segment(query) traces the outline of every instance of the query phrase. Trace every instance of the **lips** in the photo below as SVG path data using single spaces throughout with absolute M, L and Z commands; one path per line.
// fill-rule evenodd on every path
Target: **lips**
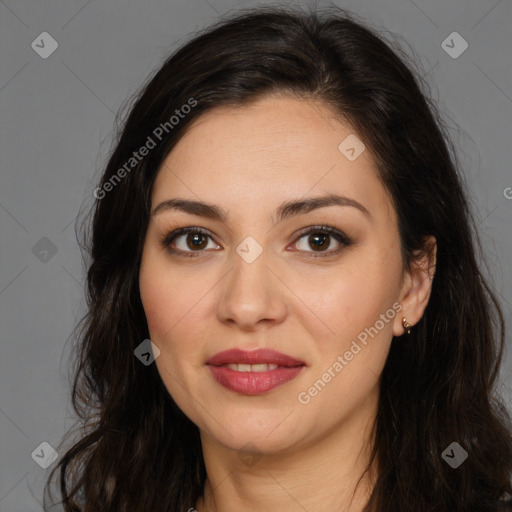
M 221 366 L 230 364 L 249 365 L 260 365 L 264 364 L 275 365 L 282 367 L 290 367 L 305 366 L 304 362 L 287 355 L 271 349 L 259 349 L 251 351 L 246 351 L 239 349 L 230 349 L 216 354 L 209 359 L 206 364 L 213 366 Z M 246 371 L 245 367 L 242 371 Z
M 242 395 L 259 395 L 265 393 L 290 381 L 299 375 L 305 368 L 305 363 L 292 357 L 270 349 L 260 349 L 252 351 L 244 351 L 240 349 L 231 349 L 216 354 L 208 360 L 206 364 L 215 380 L 225 388 Z

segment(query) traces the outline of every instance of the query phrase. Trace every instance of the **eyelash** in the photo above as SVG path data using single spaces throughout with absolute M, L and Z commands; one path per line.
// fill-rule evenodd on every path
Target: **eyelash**
M 296 241 L 310 234 L 325 234 L 330 235 L 338 241 L 342 246 L 335 250 L 319 252 L 307 251 L 302 251 L 308 253 L 312 253 L 310 257 L 315 258 L 332 256 L 340 253 L 346 247 L 352 245 L 352 240 L 342 232 L 332 226 L 324 225 L 318 225 L 305 228 L 301 230 Z M 196 234 L 201 234 L 206 236 L 212 238 L 211 234 L 205 229 L 198 227 L 183 227 L 175 230 L 161 237 L 160 244 L 172 254 L 188 257 L 197 257 L 205 250 L 191 251 L 183 251 L 179 249 L 172 248 L 171 244 L 175 239 L 181 235 L 193 233 Z

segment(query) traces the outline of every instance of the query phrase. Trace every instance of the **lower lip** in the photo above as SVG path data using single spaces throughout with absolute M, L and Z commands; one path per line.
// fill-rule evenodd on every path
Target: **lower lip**
M 295 378 L 302 370 L 305 366 L 289 367 L 279 367 L 275 369 L 261 372 L 241 372 L 222 366 L 216 366 L 208 365 L 215 379 L 222 385 L 228 389 L 235 392 L 246 395 L 258 395 L 271 390 Z

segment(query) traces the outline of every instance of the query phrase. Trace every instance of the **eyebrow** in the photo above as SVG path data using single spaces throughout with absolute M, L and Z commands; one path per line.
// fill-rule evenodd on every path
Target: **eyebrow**
M 334 194 L 331 194 L 322 196 L 283 202 L 276 210 L 277 222 L 293 216 L 307 213 L 320 208 L 331 206 L 347 206 L 356 208 L 363 213 L 371 220 L 372 216 L 366 207 L 354 199 Z M 175 210 L 220 221 L 227 223 L 229 216 L 228 212 L 215 204 L 192 200 L 175 198 L 163 201 L 157 206 L 153 210 L 151 214 L 153 216 L 164 211 Z

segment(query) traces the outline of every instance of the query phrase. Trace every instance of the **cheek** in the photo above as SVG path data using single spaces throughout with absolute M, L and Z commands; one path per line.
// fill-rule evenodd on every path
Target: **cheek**
M 400 274 L 400 260 L 390 253 L 368 250 L 362 255 L 360 251 L 356 257 L 347 259 L 334 280 L 332 273 L 316 280 L 316 287 L 307 286 L 309 300 L 307 304 L 329 329 L 326 337 L 326 327 L 313 333 L 318 345 L 317 349 L 319 370 L 325 371 L 332 366 L 339 356 L 347 355 L 347 366 L 340 372 L 344 374 L 344 379 L 338 378 L 333 387 L 356 385 L 364 387 L 362 381 L 369 379 L 368 386 L 375 375 L 380 374 L 388 353 L 391 340 L 394 318 L 398 313 L 392 307 L 396 300 Z M 316 321 L 310 312 L 309 316 L 316 325 Z
M 196 287 L 180 285 L 180 277 L 177 272 L 172 272 L 157 260 L 148 257 L 142 262 L 139 280 L 140 294 L 148 326 L 151 341 L 160 349 L 160 354 L 155 363 L 162 380 L 170 394 L 183 411 L 188 411 L 186 404 L 189 394 L 188 383 L 192 381 L 190 377 L 196 369 L 198 358 L 200 336 L 196 329 L 201 323 L 197 317 L 203 313 L 200 300 L 203 293 Z
M 316 307 L 311 307 L 315 312 L 335 334 L 330 332 L 328 336 L 320 336 L 318 330 L 315 334 L 316 346 L 311 375 L 300 389 L 302 398 L 311 399 L 312 410 L 307 410 L 313 416 L 323 410 L 337 407 L 343 396 L 343 408 L 339 411 L 344 417 L 361 406 L 374 391 L 386 361 L 392 337 L 393 317 L 395 313 L 392 307 L 394 300 L 382 281 L 378 287 L 374 278 L 367 274 L 354 274 L 341 280 L 337 285 L 331 286 L 328 294 L 321 294 L 317 291 L 315 298 Z
M 169 266 L 155 258 L 151 258 L 149 253 L 147 259 L 142 262 L 139 280 L 140 294 L 148 326 L 150 338 L 160 349 L 161 353 L 156 362 L 159 369 L 165 369 L 177 376 L 190 371 L 195 371 L 202 362 L 201 356 L 202 344 L 205 337 L 205 316 L 209 315 L 208 290 L 208 282 L 175 269 L 171 270 Z
M 354 336 L 361 330 L 374 324 L 381 314 L 385 313 L 391 306 L 394 301 L 394 288 L 387 277 L 365 270 L 361 272 L 340 273 L 339 279 L 333 280 L 332 275 L 325 281 L 324 286 L 309 287 L 307 294 L 309 299 L 307 304 L 325 323 L 335 335 L 331 331 L 331 335 L 344 338 Z M 317 280 L 317 285 L 321 284 Z
M 142 261 L 139 277 L 139 284 L 140 294 L 150 333 L 155 338 L 165 343 L 166 338 L 172 335 L 173 331 L 180 326 L 180 320 L 190 314 L 194 304 L 200 300 L 200 291 L 198 286 L 188 286 L 180 283 L 180 274 L 165 264 L 165 258 L 149 248 Z M 181 281 L 185 280 L 181 276 Z
M 173 311 L 175 311 L 174 305 L 176 302 L 176 297 L 174 297 L 173 288 L 166 286 L 166 280 L 161 277 L 157 278 L 156 273 L 144 271 L 141 272 L 139 283 L 141 299 L 149 329 L 152 339 L 160 338 L 164 332 L 172 327 L 173 323 Z

